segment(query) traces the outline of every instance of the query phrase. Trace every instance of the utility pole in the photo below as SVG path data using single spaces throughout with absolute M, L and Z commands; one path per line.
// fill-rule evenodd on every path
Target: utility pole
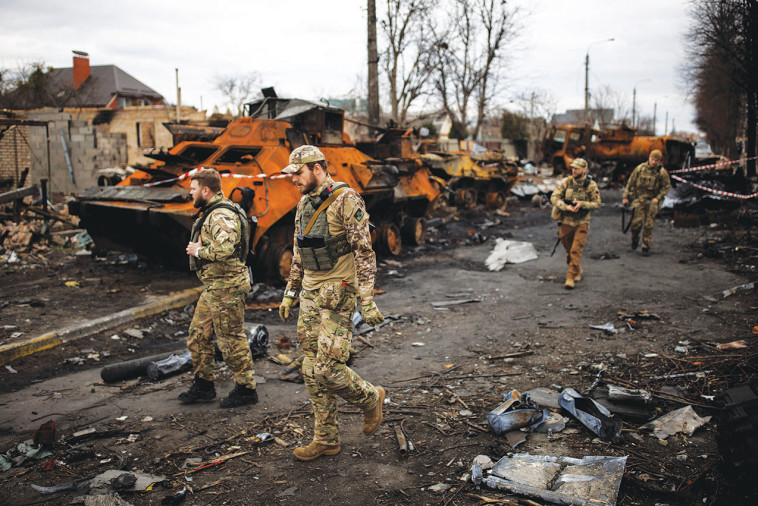
M 668 111 L 666 111 L 665 118 L 665 126 L 664 135 L 668 135 L 669 130 L 668 129 Z
M 181 89 L 179 86 L 179 69 L 175 67 L 176 77 L 176 91 L 177 95 L 176 116 L 176 122 L 179 123 L 180 121 L 181 95 Z
M 605 40 L 597 41 L 590 44 L 587 49 L 585 59 L 585 79 L 584 102 L 584 122 L 588 122 L 589 98 L 589 86 L 588 82 L 589 60 L 589 50 L 592 45 L 603 42 L 611 42 L 615 40 L 615 38 L 611 38 Z
M 636 110 L 636 85 L 633 90 L 633 98 L 632 119 L 632 128 L 635 128 Z
M 378 57 L 376 27 L 376 0 L 367 0 L 368 38 L 368 123 L 373 126 L 378 126 L 380 120 L 378 74 Z
M 655 137 L 657 128 L 656 129 L 657 121 L 657 103 L 654 103 L 654 114 L 653 118 L 652 133 Z
M 634 129 L 637 126 L 636 121 L 637 116 L 636 113 L 636 96 L 637 94 L 636 89 L 638 84 L 645 82 L 650 81 L 650 79 L 645 79 L 638 81 L 634 84 L 633 93 L 633 100 L 632 121 L 632 125 L 631 125 Z

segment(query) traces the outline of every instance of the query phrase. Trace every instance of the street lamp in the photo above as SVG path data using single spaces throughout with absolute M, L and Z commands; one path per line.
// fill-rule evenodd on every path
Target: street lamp
M 585 60 L 585 85 L 584 108 L 584 122 L 588 121 L 587 120 L 589 105 L 589 92 L 588 81 L 589 59 L 589 50 L 593 45 L 604 42 L 611 42 L 615 40 L 614 38 L 597 41 L 590 44 L 587 49 Z
M 638 81 L 634 84 L 633 93 L 633 100 L 632 121 L 632 128 L 636 128 L 635 117 L 636 119 L 636 88 L 638 84 L 645 82 L 649 82 L 651 80 L 649 79 L 645 79 Z

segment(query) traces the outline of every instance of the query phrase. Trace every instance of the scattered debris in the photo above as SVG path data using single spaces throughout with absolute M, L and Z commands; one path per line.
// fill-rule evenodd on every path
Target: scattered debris
M 656 414 L 655 408 L 649 404 L 652 399 L 652 393 L 645 390 L 637 390 L 625 388 L 610 384 L 608 385 L 595 388 L 592 392 L 592 398 L 611 412 L 626 420 L 641 422 L 649 420 Z
M 726 298 L 737 293 L 741 291 L 753 290 L 755 287 L 755 282 L 751 282 L 728 289 L 721 292 L 721 297 Z
M 726 343 L 717 344 L 716 348 L 719 350 L 728 350 L 743 349 L 747 348 L 747 342 L 744 340 L 739 340 Z
M 506 263 L 521 263 L 537 259 L 538 255 L 535 248 L 531 243 L 497 238 L 495 246 L 493 250 L 485 261 L 486 265 L 490 271 L 498 271 L 502 270 Z
M 514 390 L 504 395 L 504 402 L 487 414 L 487 421 L 493 432 L 499 436 L 513 430 L 528 426 L 534 428 L 547 419 L 548 413 L 546 409 L 542 409 L 531 400 L 527 394 L 522 395 L 518 390 Z
M 521 494 L 564 505 L 615 505 L 624 471 L 627 457 L 587 456 L 580 459 L 567 457 L 537 456 L 526 454 L 514 454 L 502 458 L 496 463 L 488 477 L 484 478 L 478 465 L 472 466 L 472 479 L 476 485 L 483 484 L 490 488 Z
M 610 322 L 606 323 L 601 325 L 590 325 L 589 327 L 593 329 L 604 331 L 607 335 L 612 335 L 622 333 L 627 329 L 622 328 L 617 328 Z
M 711 416 L 699 417 L 690 405 L 668 413 L 648 423 L 641 426 L 640 429 L 653 431 L 653 435 L 660 439 L 665 439 L 669 436 L 681 432 L 691 436 L 697 428 L 710 421 Z
M 566 388 L 561 393 L 559 400 L 560 405 L 584 425 L 602 439 L 606 441 L 616 441 L 620 435 L 622 427 L 622 422 L 606 408 L 592 399 L 580 395 L 573 388 Z

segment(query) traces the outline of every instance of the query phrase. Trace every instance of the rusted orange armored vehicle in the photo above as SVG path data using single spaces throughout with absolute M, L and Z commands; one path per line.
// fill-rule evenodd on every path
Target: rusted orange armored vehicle
M 270 97 L 246 106 L 247 116 L 232 122 L 211 142 L 181 142 L 166 152 L 155 152 L 149 155 L 156 162 L 135 172 L 117 186 L 88 189 L 69 204 L 70 212 L 80 217 L 82 226 L 88 230 L 98 248 L 132 251 L 147 257 L 157 258 L 178 265 L 186 265 L 185 249 L 195 213 L 188 190 L 190 185 L 189 172 L 200 166 L 215 168 L 222 174 L 222 192 L 245 209 L 248 215 L 257 219 L 257 226 L 251 240 L 257 259 L 255 267 L 259 276 L 286 278 L 289 270 L 294 229 L 294 211 L 300 196 L 290 179 L 280 173 L 293 149 L 306 143 L 318 145 L 328 160 L 328 169 L 334 180 L 346 182 L 363 196 L 374 224 L 377 249 L 392 254 L 400 253 L 402 231 L 415 230 L 421 233 L 404 235 L 409 242 L 423 242 L 423 219 L 438 193 L 437 187 L 422 170 L 414 171 L 374 160 L 357 149 L 343 132 L 344 113 L 341 109 L 299 100 Z
M 677 136 L 638 136 L 632 128 L 622 126 L 614 129 L 604 130 L 597 141 L 592 144 L 588 156 L 590 160 L 602 165 L 606 165 L 612 169 L 612 179 L 616 180 L 623 179 L 639 164 L 647 160 L 651 151 L 658 148 L 663 154 L 663 163 L 669 170 L 682 168 L 682 164 L 688 159 L 694 159 L 694 145 L 685 139 Z
M 694 146 L 685 139 L 675 136 L 637 136 L 635 130 L 625 126 L 604 130 L 595 129 L 587 125 L 557 124 L 547 131 L 545 142 L 545 158 L 553 167 L 555 175 L 563 173 L 575 158 L 582 157 L 603 167 L 614 180 L 623 179 L 638 164 L 646 161 L 650 152 L 654 149 L 660 149 L 664 156 L 664 165 L 670 169 L 680 168 L 683 162 L 694 155 Z

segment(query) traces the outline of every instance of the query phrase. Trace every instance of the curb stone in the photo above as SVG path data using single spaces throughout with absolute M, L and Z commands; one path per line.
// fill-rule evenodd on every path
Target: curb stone
M 17 359 L 79 339 L 134 320 L 150 316 L 195 302 L 204 288 L 200 286 L 178 292 L 174 292 L 156 301 L 70 326 L 19 342 L 0 346 L 0 365 L 5 365 Z

